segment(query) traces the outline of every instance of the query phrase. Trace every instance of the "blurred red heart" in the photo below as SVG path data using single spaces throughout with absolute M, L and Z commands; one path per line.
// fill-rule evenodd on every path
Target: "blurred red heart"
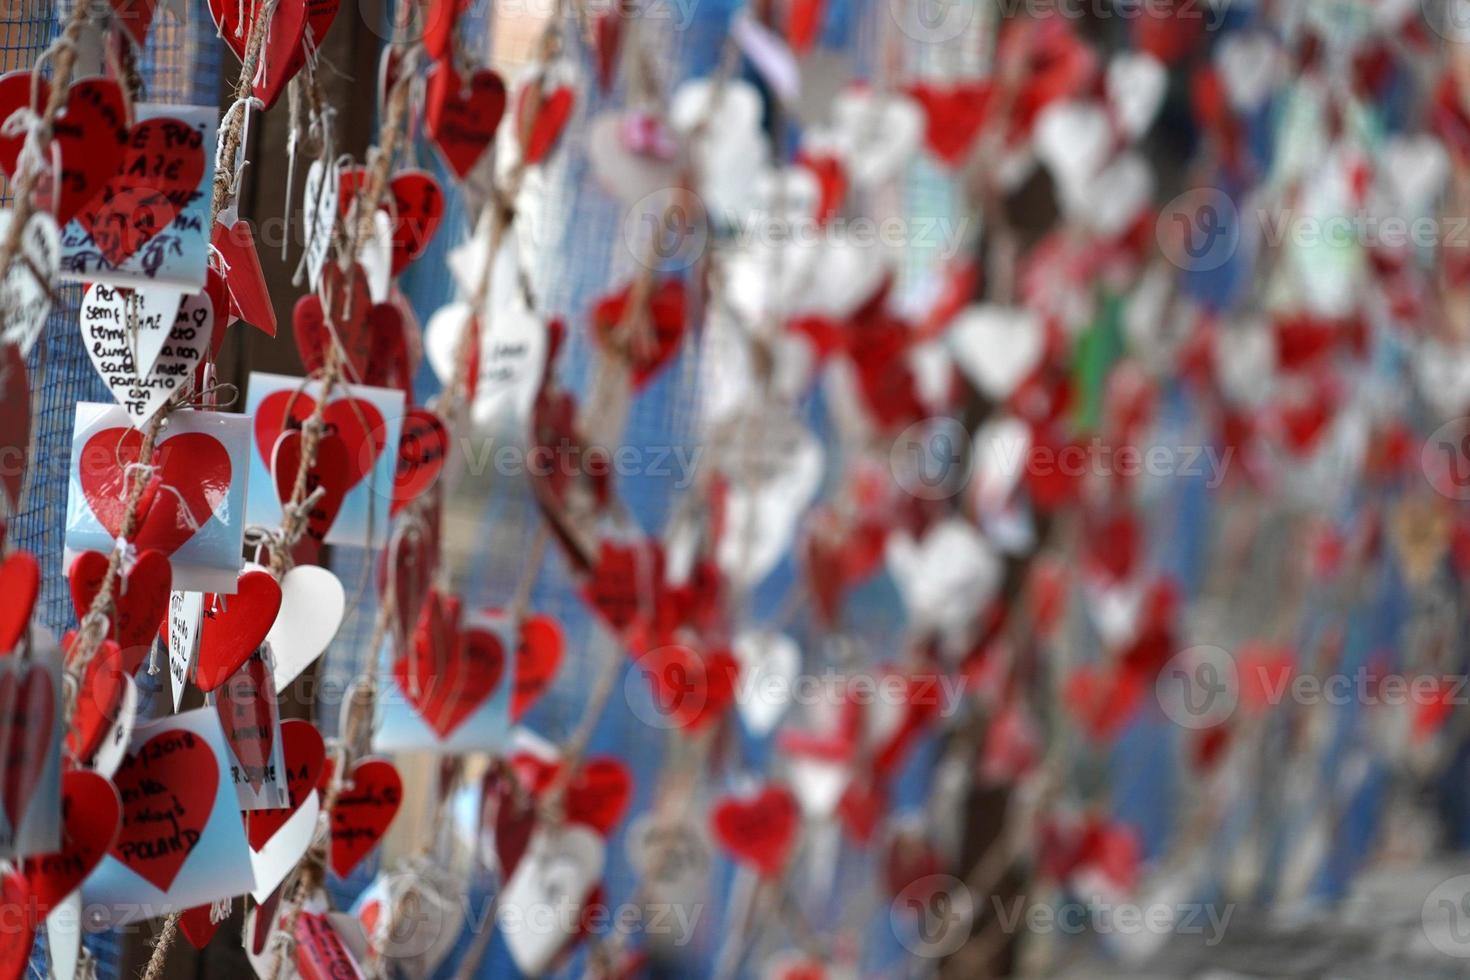
M 617 292 L 603 297 L 594 306 L 592 320 L 599 339 L 605 348 L 616 352 L 630 367 L 635 387 L 642 388 L 676 352 L 686 329 L 686 300 L 683 279 L 667 277 L 648 296 L 643 309 L 628 312 L 636 284 L 630 284 Z
M 335 339 L 348 366 L 358 379 L 365 377 L 373 349 L 372 329 L 367 318 L 372 305 L 366 274 L 355 262 L 347 272 L 334 262 L 323 267 L 321 291 L 302 296 L 293 307 L 292 322 L 294 340 L 307 372 L 314 375 L 324 369 Z M 322 295 L 327 296 L 327 305 L 323 306 Z
M 27 666 L 21 662 L 0 674 L 0 703 L 5 709 L 0 721 L 0 789 L 3 793 L 4 808 L 11 827 L 19 827 L 28 812 L 32 798 L 45 771 L 56 711 L 56 694 L 49 670 L 42 663 L 34 662 Z
M 17 344 L 5 344 L 0 350 L 0 379 L 4 380 L 0 388 L 0 453 L 7 462 L 0 470 L 0 489 L 8 500 L 9 512 L 17 511 L 29 461 L 31 425 L 30 408 L 31 394 L 25 360 Z
M 40 568 L 34 556 L 25 551 L 14 551 L 0 563 L 0 655 L 11 653 L 27 631 L 40 588 Z
M 21 980 L 27 976 L 35 943 L 36 926 L 41 917 L 22 912 L 11 927 L 0 930 L 0 980 Z M 0 902 L 4 908 L 14 910 L 26 910 L 32 899 L 26 880 L 19 871 L 11 871 L 0 876 Z
M 213 919 L 213 902 L 183 911 L 179 917 L 179 927 L 188 942 L 195 948 L 201 950 L 207 947 L 221 924 Z
M 109 179 L 117 173 L 124 160 L 129 133 L 127 103 L 116 81 L 98 77 L 74 81 L 68 90 L 66 104 L 53 125 L 52 145 L 60 156 L 59 198 L 54 216 L 59 226 L 64 226 L 100 192 Z M 0 121 L 8 119 L 15 110 L 31 106 L 31 71 L 22 70 L 0 77 Z M 24 132 L 12 137 L 0 136 L 0 170 L 13 177 L 17 158 L 25 139 Z M 50 176 L 38 182 L 36 200 L 49 203 L 52 193 Z M 36 90 L 41 108 L 49 98 L 49 82 L 41 78 Z
M 171 224 L 198 191 L 205 164 L 202 132 L 195 127 L 174 117 L 155 117 L 135 124 L 127 139 L 124 157 L 116 172 L 103 184 L 97 195 L 82 207 L 76 217 L 91 236 L 101 255 L 113 266 L 120 265 Z
M 22 870 L 28 882 L 38 917 L 42 917 L 79 887 L 86 878 L 113 846 L 120 829 L 121 804 L 117 791 L 109 780 L 100 774 L 84 769 L 71 769 L 62 773 L 61 796 L 61 847 L 58 851 L 26 857 Z
M 166 556 L 154 549 L 139 554 L 131 569 L 121 575 L 113 591 L 113 607 L 109 614 L 111 628 L 110 633 L 122 652 L 123 670 L 134 673 L 152 647 L 154 637 L 167 614 L 172 580 L 171 566 Z M 87 613 L 102 585 L 109 565 L 109 557 L 99 552 L 87 551 L 78 556 L 69 570 L 70 589 L 75 611 L 79 619 Z
M 395 515 L 437 481 L 446 461 L 449 436 L 443 422 L 437 414 L 426 409 L 415 408 L 406 412 L 402 422 L 390 515 Z
M 520 625 L 520 644 L 516 658 L 514 688 L 511 707 L 511 719 L 518 722 L 552 683 L 562 660 L 564 649 L 564 636 L 558 623 L 551 616 L 533 615 L 523 619 Z
M 490 698 L 503 677 L 506 655 L 499 637 L 494 632 L 475 626 L 463 628 L 460 622 L 459 598 L 431 592 L 423 616 L 415 633 L 413 651 L 398 658 L 394 664 L 394 677 L 412 707 L 441 739 L 446 739 Z
M 507 102 L 506 90 L 499 75 L 488 69 L 477 70 L 466 80 L 460 77 L 450 62 L 440 62 L 429 72 L 425 99 L 427 131 L 450 169 L 462 180 L 473 170 L 493 141 Z
M 991 87 L 989 81 L 969 81 L 943 85 L 923 83 L 911 86 L 908 93 L 922 106 L 927 119 L 926 140 L 930 150 L 940 161 L 950 167 L 955 167 L 964 162 L 987 117 Z
M 526 165 L 533 165 L 543 161 L 555 146 L 574 108 L 574 93 L 570 87 L 559 86 L 546 93 L 538 84 L 528 84 L 519 91 L 516 109 L 516 123 Z
M 799 820 L 798 806 L 794 796 L 784 786 L 771 784 L 759 794 L 749 799 L 727 797 L 718 802 L 712 810 L 711 825 L 715 836 L 737 861 L 750 865 L 766 877 L 776 877 L 784 867 L 796 843 Z

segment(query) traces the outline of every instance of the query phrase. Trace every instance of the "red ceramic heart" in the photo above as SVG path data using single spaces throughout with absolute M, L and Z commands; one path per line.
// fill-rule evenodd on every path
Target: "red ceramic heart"
M 462 15 L 473 6 L 473 0 L 430 0 L 424 24 L 423 41 L 426 53 L 437 62 L 442 62 L 452 54 L 451 44 L 456 25 Z
M 315 461 L 307 469 L 305 488 L 308 495 L 321 488 L 324 492 L 307 514 L 307 533 L 318 542 L 324 541 L 340 510 L 351 483 L 353 464 L 345 444 L 340 436 L 327 432 L 317 442 Z M 277 497 L 283 504 L 290 503 L 303 457 L 303 433 L 298 430 L 289 430 L 282 433 L 277 443 L 272 464 Z
M 771 785 L 751 799 L 725 798 L 714 807 L 711 816 L 711 825 L 714 836 L 737 861 L 750 865 L 767 877 L 777 876 L 784 867 L 796 843 L 799 819 L 797 803 L 790 791 L 780 785 Z
M 7 499 L 10 512 L 14 513 L 18 508 L 29 461 L 31 424 L 30 411 L 30 391 L 26 366 L 18 345 L 6 344 L 0 351 L 0 462 L 0 490 Z
M 214 754 L 203 739 L 189 731 L 174 728 L 155 735 L 121 763 L 114 780 L 122 801 L 122 829 L 110 852 L 112 856 L 160 890 L 167 891 L 201 839 L 213 810 L 220 774 Z
M 498 686 L 504 673 L 505 655 L 500 639 L 494 632 L 474 626 L 461 628 L 458 598 L 431 593 L 425 611 L 415 635 L 413 652 L 399 657 L 393 667 L 394 677 L 410 705 L 441 739 L 446 739 L 488 700 Z
M 402 781 L 392 763 L 382 759 L 363 759 L 354 766 L 349 777 L 350 784 L 340 793 L 332 810 L 331 829 L 331 866 L 340 877 L 347 877 L 377 844 L 393 821 L 402 801 Z
M 439 416 L 432 411 L 417 408 L 408 410 L 403 419 L 398 451 L 390 515 L 396 514 L 435 483 L 443 469 L 448 449 L 448 432 Z
M 68 91 L 67 103 L 53 125 L 52 151 L 60 156 L 59 194 L 54 217 L 63 226 L 97 195 L 122 166 L 129 136 L 126 101 L 118 83 L 105 78 L 88 78 L 74 81 Z M 10 73 L 0 80 L 0 113 L 7 117 L 17 109 L 30 105 L 30 71 Z M 0 170 L 13 177 L 24 135 L 0 139 Z M 49 178 L 39 182 L 36 198 L 50 210 L 52 184 Z M 49 97 L 49 85 L 43 78 L 37 90 L 41 106 Z
M 629 365 L 635 386 L 641 388 L 665 365 L 678 349 L 687 326 L 685 288 L 681 278 L 669 278 L 662 281 L 647 298 L 646 307 L 630 314 L 628 308 L 634 288 L 632 284 L 615 293 L 602 298 L 593 309 L 592 318 L 599 340 L 606 348 L 617 352 Z
M 273 682 L 268 665 L 263 657 L 252 656 L 218 688 L 215 704 L 222 728 L 235 759 L 239 776 L 259 794 L 272 759 L 278 714 Z
M 122 575 L 113 592 L 113 609 L 110 615 L 110 634 L 121 650 L 124 670 L 132 674 L 145 658 L 167 613 L 172 580 L 171 567 L 167 557 L 157 550 L 143 551 L 126 575 Z M 88 551 L 78 556 L 69 570 L 70 589 L 75 611 L 79 619 L 87 613 L 102 585 L 109 565 L 109 558 L 100 552 Z
M 519 721 L 552 683 L 561 663 L 565 645 L 563 633 L 556 620 L 549 616 L 533 615 L 523 619 L 520 625 L 520 643 L 517 654 L 511 708 L 511 721 Z
M 252 569 L 240 574 L 235 595 L 206 594 L 195 676 L 196 683 L 204 692 L 213 691 L 228 680 L 261 644 L 274 623 L 281 601 L 281 590 L 277 581 L 266 571 Z
M 386 597 L 390 589 L 399 619 L 406 631 L 411 624 L 417 623 L 424 608 L 431 586 L 436 551 L 435 544 L 438 507 L 430 508 L 430 529 L 425 533 L 408 534 L 395 532 L 383 554 L 378 569 L 378 587 L 380 596 Z
M 623 817 L 632 796 L 633 780 L 626 764 L 614 757 L 606 756 L 591 758 L 582 765 L 567 786 L 563 804 L 567 821 L 585 824 L 605 836 L 611 833 Z
M 529 796 L 519 793 L 515 781 L 504 777 L 497 769 L 490 769 L 486 776 L 487 812 L 493 813 L 494 839 L 497 860 L 502 877 L 506 879 L 513 873 L 528 846 L 536 825 L 536 810 Z
M 369 342 L 369 352 L 362 380 L 364 384 L 375 387 L 391 387 L 404 391 L 407 404 L 412 404 L 412 376 L 405 318 L 401 309 L 395 303 L 382 303 L 371 306 L 366 317 L 365 328 Z
M 488 69 L 476 71 L 467 80 L 460 77 L 451 63 L 444 62 L 436 65 L 429 73 L 425 98 L 427 131 L 450 170 L 462 180 L 471 172 L 493 142 L 507 102 L 506 90 L 499 75 Z
M 356 486 L 374 466 L 386 443 L 386 432 L 381 414 L 371 402 L 354 398 L 340 398 L 329 403 L 323 413 L 323 421 L 327 432 L 334 433 L 342 439 L 348 451 L 350 486 Z M 276 444 L 285 428 L 298 429 L 314 412 L 317 403 L 309 394 L 283 390 L 273 393 L 262 400 L 257 409 L 253 427 L 257 450 L 268 469 L 271 465 Z
M 202 950 L 207 947 L 217 931 L 220 923 L 213 920 L 213 902 L 186 910 L 179 915 L 179 927 L 186 939 L 195 949 Z
M 0 655 L 11 653 L 28 630 L 40 586 L 40 568 L 34 556 L 25 551 L 14 551 L 0 563 Z
M 204 171 L 203 135 L 197 128 L 173 117 L 159 117 L 136 123 L 128 137 L 125 154 L 117 173 L 107 180 L 96 197 L 82 207 L 77 217 L 102 255 L 113 267 L 121 264 L 167 227 L 198 191 Z
M 117 791 L 108 779 L 90 770 L 73 769 L 63 772 L 61 790 L 61 848 L 55 852 L 26 858 L 23 868 L 39 916 L 44 916 L 79 887 L 115 843 L 120 829 L 121 804 Z
M 806 54 L 811 48 L 821 30 L 826 9 L 826 0 L 792 0 L 788 10 L 786 26 L 786 36 L 792 51 L 799 55 Z
M 285 764 L 290 807 L 249 811 L 246 816 L 248 840 L 252 849 L 259 851 L 280 830 L 306 799 L 310 792 L 318 787 L 324 769 L 325 749 L 321 733 L 311 722 L 301 719 L 290 719 L 281 723 L 282 750 Z
M 600 544 L 598 559 L 582 589 L 582 593 L 609 625 L 621 633 L 627 630 L 645 614 L 643 590 L 639 587 L 649 581 L 647 554 L 636 544 L 626 544 L 604 539 Z
M 516 124 L 522 147 L 525 164 L 534 165 L 544 160 L 555 146 L 573 111 L 575 100 L 571 87 L 561 86 L 546 92 L 537 84 L 528 84 L 519 91 L 516 108 Z
M 922 107 L 927 117 L 926 140 L 932 153 L 947 166 L 955 167 L 964 162 L 987 116 L 991 87 L 988 82 L 962 82 L 951 85 L 916 84 L 908 92 Z
M 56 712 L 56 694 L 50 672 L 43 664 L 17 662 L 0 675 L 0 703 L 6 710 L 0 721 L 0 789 L 3 794 L 3 805 L 11 827 L 18 827 L 26 815 L 45 770 Z
M 387 190 L 393 197 L 392 274 L 397 275 L 420 254 L 437 229 L 443 215 L 445 202 L 439 183 L 431 174 L 421 170 L 407 170 L 394 175 Z M 344 216 L 350 213 L 357 196 L 367 183 L 368 171 L 365 167 L 343 168 L 339 180 L 339 205 Z
M 367 317 L 372 306 L 366 275 L 360 265 L 354 264 L 345 273 L 337 263 L 329 263 L 323 269 L 321 294 L 327 297 L 326 306 L 318 293 L 311 293 L 298 300 L 293 309 L 293 336 L 304 365 L 309 373 L 317 373 L 324 369 L 334 337 L 347 364 L 357 378 L 365 377 L 373 350 L 373 341 Z
M 88 663 L 81 682 L 76 708 L 67 736 L 67 746 L 79 761 L 85 763 L 90 760 L 117 721 L 129 673 L 124 672 L 121 653 L 115 642 L 108 640 L 103 643 Z M 68 634 L 63 642 L 69 651 L 73 646 L 73 634 Z
M 213 230 L 212 243 L 222 259 L 231 312 L 273 338 L 277 334 L 277 320 L 274 308 L 259 260 L 253 227 L 245 219 L 238 219 L 232 224 L 217 223 Z M 214 308 L 218 311 L 225 307 L 217 303 Z
M 157 550 L 169 556 L 194 535 L 196 528 L 209 520 L 227 496 L 233 472 L 229 455 L 218 439 L 203 433 L 181 433 L 157 443 L 151 461 L 153 472 L 141 497 L 132 542 L 139 550 Z M 95 432 L 81 450 L 79 477 L 84 496 L 103 529 L 115 537 L 120 534 L 131 477 L 125 468 L 138 459 L 143 435 L 134 428 L 116 427 Z

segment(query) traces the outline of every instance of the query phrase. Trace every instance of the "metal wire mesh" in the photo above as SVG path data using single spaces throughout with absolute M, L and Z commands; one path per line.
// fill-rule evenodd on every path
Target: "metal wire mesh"
M 38 605 L 38 620 L 58 634 L 74 624 L 73 609 L 60 568 L 74 407 L 78 402 L 108 400 L 109 394 L 86 354 L 77 325 L 82 286 L 71 284 L 58 289 L 59 299 L 27 364 L 32 394 L 33 449 L 25 496 L 8 529 L 13 546 L 35 553 L 43 565 L 43 590 Z M 159 6 L 139 68 L 147 101 L 216 105 L 219 87 L 219 47 L 203 0 L 189 0 L 183 21 Z M 65 9 L 51 0 L 14 0 L 3 5 L 3 21 L 0 25 L 0 70 L 28 70 L 59 32 L 58 13 Z M 118 944 L 116 935 L 104 933 L 89 936 L 86 943 L 104 980 L 117 976 Z M 40 944 L 32 968 L 42 976 L 47 976 L 43 948 Z M 0 182 L 0 203 L 10 204 L 9 182 Z

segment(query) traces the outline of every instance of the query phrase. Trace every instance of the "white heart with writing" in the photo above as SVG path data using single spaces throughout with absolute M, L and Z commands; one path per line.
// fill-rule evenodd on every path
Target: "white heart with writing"
M 81 328 L 89 357 L 115 399 L 125 408 L 134 427 L 147 422 L 176 392 L 190 385 L 208 350 L 214 319 L 213 303 L 206 292 L 183 297 L 151 367 L 141 370 L 134 358 L 139 346 L 123 312 L 130 302 L 119 298 L 121 291 L 96 283 L 82 303 Z M 141 312 L 134 305 L 133 314 Z
M 18 345 L 23 356 L 28 355 L 42 331 L 51 308 L 51 286 L 56 280 L 60 254 L 60 235 L 54 219 L 44 212 L 36 212 L 27 222 L 20 246 L 25 261 L 14 261 L 0 284 L 0 342 Z M 7 209 L 0 209 L 0 238 L 7 236 L 13 213 Z

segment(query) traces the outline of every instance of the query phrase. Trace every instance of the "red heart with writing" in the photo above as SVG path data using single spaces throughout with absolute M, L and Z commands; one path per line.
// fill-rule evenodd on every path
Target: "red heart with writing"
M 520 626 L 520 643 L 516 659 L 511 707 L 511 721 L 519 721 L 552 683 L 560 666 L 565 646 L 562 630 L 554 618 L 543 615 L 533 615 L 522 619 Z
M 355 486 L 374 466 L 386 443 L 386 432 L 381 413 L 370 401 L 354 398 L 341 398 L 329 403 L 323 412 L 322 419 L 327 431 L 340 437 L 346 446 L 349 460 L 350 487 Z M 316 400 L 301 391 L 281 390 L 266 396 L 258 406 L 253 426 L 257 449 L 267 468 L 271 467 L 275 447 L 283 431 L 287 429 L 300 429 L 316 408 Z
M 574 108 L 574 93 L 570 87 L 560 86 L 548 92 L 543 91 L 539 84 L 528 84 L 521 89 L 517 99 L 516 114 L 517 129 L 523 149 L 523 159 L 528 166 L 542 161 L 555 146 Z
M 386 832 L 397 813 L 402 799 L 402 783 L 398 772 L 389 761 L 381 759 L 363 759 L 355 765 L 350 774 L 349 784 L 339 795 L 332 809 L 331 866 L 340 877 L 347 877 L 376 845 Z
M 0 654 L 6 654 L 12 651 L 27 632 L 40 587 L 40 567 L 34 556 L 25 551 L 15 551 L 0 563 Z
M 593 324 L 604 347 L 617 353 L 630 367 L 635 387 L 642 388 L 676 352 L 686 329 L 686 299 L 683 281 L 678 278 L 667 278 L 648 295 L 645 308 L 628 313 L 634 284 L 601 299 L 593 308 Z
M 149 652 L 160 625 L 167 614 L 172 580 L 170 563 L 165 555 L 154 549 L 141 553 L 126 575 L 121 574 L 113 593 L 113 607 L 110 613 L 110 635 L 122 650 L 124 670 L 133 674 Z M 99 552 L 87 551 L 78 556 L 69 570 L 69 583 L 74 608 L 79 619 L 86 615 L 101 588 L 109 566 L 109 557 Z
M 109 731 L 117 722 L 130 672 L 124 672 L 121 652 L 114 641 L 103 641 L 88 663 L 82 677 L 74 716 L 67 734 L 67 746 L 78 760 L 85 763 L 94 755 Z M 64 640 L 65 648 L 73 649 L 75 633 L 68 633 Z
M 645 613 L 643 589 L 639 586 L 649 581 L 648 557 L 638 543 L 626 544 L 604 539 L 600 544 L 598 559 L 582 589 L 583 596 L 614 629 L 620 632 L 626 631 Z
M 774 877 L 781 872 L 795 845 L 799 819 L 797 802 L 788 789 L 778 785 L 769 785 L 758 795 L 750 799 L 725 798 L 714 807 L 711 817 L 711 825 L 714 835 L 736 860 L 754 867 L 765 877 Z
M 0 453 L 9 462 L 0 469 L 0 489 L 8 499 L 10 512 L 15 512 L 18 508 L 29 460 L 31 420 L 30 415 L 30 391 L 26 366 L 18 345 L 6 344 L 0 354 L 0 429 Z
M 399 657 L 394 664 L 394 677 L 411 705 L 441 740 L 445 739 L 483 705 L 499 684 L 504 672 L 505 654 L 500 638 L 490 630 L 474 626 L 461 629 L 459 599 L 432 592 L 415 634 L 413 652 Z
M 20 914 L 13 916 L 16 921 L 8 927 L 0 930 L 0 980 L 21 980 L 27 976 L 35 941 L 36 925 L 40 917 L 29 912 L 32 897 L 25 878 L 20 872 L 12 871 L 0 876 L 0 902 L 6 910 L 20 910 Z
M 311 722 L 301 719 L 290 719 L 281 723 L 282 746 L 290 807 L 248 811 L 246 815 L 248 840 L 252 849 L 260 851 L 299 808 L 310 793 L 318 787 L 324 769 L 325 749 L 321 733 Z
M 426 121 L 427 131 L 450 170 L 462 180 L 472 171 L 493 141 L 507 102 L 506 88 L 499 75 L 487 69 L 477 71 L 463 80 L 450 62 L 436 64 L 428 76 L 426 94 Z
M 954 167 L 964 162 L 987 117 L 991 87 L 989 82 L 961 82 L 950 85 L 919 84 L 911 86 L 908 93 L 922 106 L 927 118 L 926 141 L 931 152 L 947 166 Z
M 396 514 L 436 482 L 444 467 L 448 449 L 448 432 L 443 422 L 437 414 L 429 410 L 416 408 L 408 411 L 403 418 L 398 451 L 390 515 Z
M 216 709 L 223 731 L 235 757 L 240 775 L 258 794 L 261 790 L 273 755 L 277 712 L 273 680 L 268 665 L 263 657 L 253 654 L 219 689 L 216 699 Z
M 58 225 L 64 226 L 85 205 L 92 200 L 121 168 L 129 135 L 125 97 L 115 81 L 103 78 L 88 78 L 72 82 L 65 106 L 53 124 L 52 151 L 59 151 L 61 173 L 55 215 Z M 7 118 L 16 110 L 31 105 L 31 72 L 19 71 L 0 77 L 0 116 Z M 17 157 L 26 139 L 23 133 L 13 137 L 0 137 L 0 170 L 14 177 Z M 52 196 L 52 182 L 48 176 L 37 184 L 36 200 L 49 202 Z M 43 78 L 36 89 L 40 108 L 49 100 L 49 83 Z
M 0 773 L 4 773 L 0 786 L 4 796 L 4 809 L 12 827 L 20 827 L 45 770 L 56 710 L 55 689 L 49 672 L 42 664 L 17 662 L 0 675 L 0 705 L 5 706 L 4 718 L 0 718 Z M 16 677 L 23 669 L 24 677 Z
M 277 318 L 260 263 L 253 226 L 246 219 L 238 219 L 232 224 L 217 223 L 213 228 L 212 243 L 222 259 L 231 313 L 272 337 L 277 335 Z M 217 312 L 225 307 L 217 302 L 214 308 Z
M 122 801 L 122 829 L 110 851 L 111 855 L 160 890 L 166 893 L 202 837 L 213 810 L 220 776 L 216 759 L 207 742 L 191 731 L 172 729 L 153 736 L 134 753 L 126 757 L 113 778 Z
M 323 541 L 339 513 L 346 495 L 352 484 L 352 461 L 342 437 L 325 431 L 317 442 L 315 460 L 306 469 L 305 491 L 308 495 L 320 488 L 324 492 L 307 514 L 307 533 L 318 542 Z M 275 449 L 272 467 L 278 498 L 283 505 L 291 502 L 299 471 L 303 463 L 303 433 L 299 430 L 287 430 L 281 434 Z
M 171 223 L 198 191 L 204 171 L 204 151 L 201 131 L 177 118 L 159 117 L 140 122 L 132 128 L 119 171 L 105 182 L 97 196 L 81 208 L 77 217 L 103 256 L 113 267 L 121 264 Z
M 151 461 L 152 473 L 139 501 L 138 515 L 131 541 L 140 550 L 156 550 L 170 556 L 206 522 L 227 497 L 233 472 L 228 451 L 215 437 L 202 433 L 181 433 L 156 444 Z M 115 426 L 95 433 L 84 444 L 79 462 L 79 476 L 83 494 L 102 527 L 113 537 L 120 535 L 131 478 L 126 468 L 138 459 L 143 437 L 137 429 Z
M 120 828 L 121 804 L 117 791 L 108 779 L 90 770 L 73 769 L 62 773 L 61 804 L 62 835 L 60 851 L 25 858 L 23 868 L 38 915 L 42 917 L 77 889 L 113 846 Z
M 306 370 L 314 374 L 324 370 L 334 340 L 340 347 L 340 354 L 357 378 L 365 378 L 373 350 L 373 341 L 367 316 L 372 305 L 366 274 L 356 262 L 345 272 L 337 263 L 329 263 L 323 268 L 321 294 L 309 293 L 298 300 L 293 309 L 293 337 Z
M 268 571 L 252 569 L 242 573 L 237 580 L 237 592 L 233 595 L 207 594 L 205 600 L 195 678 L 202 691 L 212 691 L 224 684 L 262 643 L 273 625 L 281 603 L 280 585 Z

